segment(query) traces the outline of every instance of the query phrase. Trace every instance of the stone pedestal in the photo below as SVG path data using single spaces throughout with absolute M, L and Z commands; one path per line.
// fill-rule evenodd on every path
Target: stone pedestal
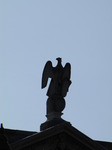
M 40 131 L 42 131 L 55 126 L 62 124 L 67 124 L 71 125 L 70 122 L 68 122 L 64 120 L 61 118 L 55 118 L 51 120 L 47 120 L 46 122 L 42 123 L 40 127 Z

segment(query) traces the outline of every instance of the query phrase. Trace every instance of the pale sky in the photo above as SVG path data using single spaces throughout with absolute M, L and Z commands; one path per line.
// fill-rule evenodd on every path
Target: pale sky
M 4 128 L 35 131 L 39 132 L 40 124 L 46 121 L 46 102 L 47 98 L 46 94 L 47 88 L 42 90 L 41 85 L 42 72 L 46 61 L 51 60 L 55 66 L 57 57 L 62 57 L 62 62 L 64 66 L 66 62 L 71 62 L 71 76 L 72 84 L 66 98 L 66 108 L 64 109 L 62 118 L 72 123 L 71 124 L 76 128 L 91 138 L 97 140 L 109 141 L 112 142 L 112 0 L 9 0 L 0 0 L 0 122 L 4 123 Z

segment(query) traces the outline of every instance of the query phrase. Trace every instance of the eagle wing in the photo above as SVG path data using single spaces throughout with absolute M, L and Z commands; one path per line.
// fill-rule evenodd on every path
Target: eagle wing
M 64 78 L 70 79 L 71 73 L 71 67 L 70 63 L 66 63 L 65 67 L 64 68 L 63 79 L 66 79 Z
M 70 79 L 71 73 L 71 67 L 70 63 L 66 63 L 65 67 L 64 68 L 63 77 L 63 81 L 62 92 L 62 96 L 65 97 L 68 91 L 68 89 L 71 83 Z
M 45 88 L 47 84 L 48 78 L 52 78 L 53 72 L 52 62 L 50 61 L 48 61 L 45 66 L 43 71 L 42 78 L 42 88 Z

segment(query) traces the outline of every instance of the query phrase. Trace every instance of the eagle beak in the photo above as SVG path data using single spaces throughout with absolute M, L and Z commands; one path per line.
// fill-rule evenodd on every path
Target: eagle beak
M 62 59 L 59 57 L 55 59 L 58 61 Z

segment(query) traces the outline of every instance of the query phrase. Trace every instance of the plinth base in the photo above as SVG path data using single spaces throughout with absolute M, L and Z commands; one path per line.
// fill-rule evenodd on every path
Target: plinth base
M 70 122 L 68 122 L 60 118 L 55 118 L 51 120 L 47 120 L 46 122 L 42 123 L 40 127 L 40 131 L 42 131 L 54 126 L 64 123 L 70 124 L 71 126 Z

